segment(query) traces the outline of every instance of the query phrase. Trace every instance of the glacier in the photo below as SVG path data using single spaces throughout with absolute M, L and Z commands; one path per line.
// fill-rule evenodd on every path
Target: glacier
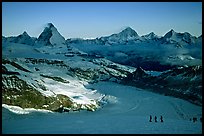
M 194 105 L 186 101 L 176 98 L 161 95 L 153 93 L 133 87 L 121 85 L 116 83 L 108 82 L 100 82 L 95 84 L 85 86 L 88 88 L 92 88 L 96 89 L 101 93 L 109 94 L 116 97 L 111 97 L 108 103 L 103 108 L 99 109 L 94 112 L 82 111 L 78 112 L 62 113 L 52 113 L 32 112 L 28 114 L 19 115 L 11 112 L 4 108 L 2 110 L 2 126 L 3 134 L 72 134 L 202 134 L 202 124 L 199 120 L 195 122 L 190 121 L 190 118 L 195 117 L 200 118 L 202 111 L 202 107 Z M 150 115 L 158 117 L 158 122 L 149 122 L 149 117 Z M 159 118 L 162 114 L 164 122 L 162 124 L 159 120 Z

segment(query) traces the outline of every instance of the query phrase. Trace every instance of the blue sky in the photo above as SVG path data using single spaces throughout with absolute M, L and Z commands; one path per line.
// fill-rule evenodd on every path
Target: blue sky
M 156 35 L 162 36 L 171 29 L 173 29 L 177 32 L 188 32 L 196 36 L 200 36 L 202 33 L 202 2 L 2 2 L 2 36 L 15 36 L 27 31 L 29 35 L 34 37 L 38 37 L 43 30 L 45 26 L 45 24 L 50 22 L 53 23 L 60 33 L 66 38 L 94 38 L 108 35 L 119 32 L 126 27 L 129 26 L 135 30 L 140 36 L 149 33 L 153 31 Z

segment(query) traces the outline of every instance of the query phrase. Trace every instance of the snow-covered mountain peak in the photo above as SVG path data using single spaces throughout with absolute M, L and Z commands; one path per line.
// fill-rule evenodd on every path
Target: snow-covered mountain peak
M 189 44 L 190 45 L 195 44 L 196 38 L 197 37 L 193 36 L 189 33 L 188 32 L 180 33 L 175 32 L 172 28 L 168 33 L 166 33 L 164 37 L 163 37 L 165 41 L 172 43 L 181 43 L 181 42 L 185 44 Z
M 138 33 L 137 35 L 136 31 L 129 27 L 126 28 L 119 33 L 119 35 L 124 36 L 127 38 L 128 37 L 138 37 Z
M 170 31 L 170 32 L 174 33 L 175 32 L 172 28 Z
M 50 28 L 54 27 L 55 26 L 51 23 L 47 23 L 47 27 Z
M 141 36 L 147 39 L 149 39 L 160 38 L 153 32 L 150 33 L 146 35 Z
M 171 38 L 172 36 L 177 34 L 172 28 L 170 31 L 165 34 L 164 38 Z
M 17 39 L 22 39 L 31 38 L 25 30 L 23 33 L 17 36 Z
M 51 23 L 47 23 L 47 25 L 43 31 L 38 38 L 36 43 L 38 44 L 49 45 L 53 46 L 58 45 L 65 44 L 65 38 L 60 34 L 55 26 Z
M 25 30 L 23 33 L 17 36 L 17 39 L 24 39 L 31 38 Z
M 2 37 L 2 42 L 18 43 L 22 44 L 33 45 L 35 42 L 36 38 L 32 37 L 31 38 L 25 30 L 24 32 L 16 37 Z
M 107 43 L 112 45 L 113 44 L 127 44 L 128 41 L 132 41 L 137 40 L 141 38 L 136 32 L 136 31 L 129 27 L 127 27 L 127 28 L 116 34 L 113 34 L 109 36 L 98 38 L 101 40 L 105 42 L 107 42 Z

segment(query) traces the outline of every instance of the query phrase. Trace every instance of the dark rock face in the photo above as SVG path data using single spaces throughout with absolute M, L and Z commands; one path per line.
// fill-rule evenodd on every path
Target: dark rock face
M 53 93 L 53 95 L 49 96 L 45 96 L 42 91 L 49 91 L 43 83 L 38 82 L 38 80 L 28 79 L 37 82 L 37 84 L 33 83 L 31 83 L 25 79 L 29 78 L 29 73 L 34 73 L 36 70 L 38 74 L 41 70 L 36 67 L 34 67 L 32 72 L 26 69 L 17 62 L 15 62 L 11 59 L 12 60 L 6 59 L 2 59 L 2 64 L 3 62 L 2 69 L 2 85 L 3 83 L 2 90 L 2 103 L 15 106 L 18 106 L 22 108 L 28 108 L 43 109 L 50 110 L 56 112 L 69 112 L 70 110 L 75 111 L 84 110 L 88 110 L 92 111 L 96 110 L 98 105 L 92 104 L 83 104 L 85 105 L 75 103 L 72 99 L 65 95 L 61 94 L 57 94 Z M 68 66 L 67 66 L 60 60 L 35 59 L 33 58 L 25 58 L 25 64 L 29 63 L 32 65 L 39 64 L 54 65 L 59 67 L 63 67 L 67 69 L 70 75 L 75 76 L 75 74 L 71 72 L 71 71 Z M 39 74 L 40 77 L 51 79 L 57 82 L 69 84 L 69 81 L 61 77 L 56 75 L 56 76 L 47 75 L 43 73 L 44 74 Z M 13 66 L 18 72 L 14 71 L 9 71 L 7 65 Z M 86 72 L 87 76 L 89 75 L 89 72 Z
M 38 91 L 36 89 L 29 85 L 24 81 L 20 79 L 17 76 L 13 75 L 15 76 L 3 76 L 2 83 L 3 81 L 2 92 L 2 102 L 5 104 L 19 106 L 23 108 L 29 108 L 44 109 L 54 111 L 58 110 L 58 109 L 60 106 L 69 108 L 72 107 L 73 103 L 67 96 L 59 94 L 55 97 L 48 97 L 44 96 Z M 46 108 L 45 106 L 46 104 Z
M 168 72 L 164 73 L 157 77 L 153 77 L 147 74 L 140 68 L 138 69 L 134 72 L 130 74 L 125 78 L 123 79 L 121 83 L 130 85 L 149 90 L 158 93 L 162 94 L 176 97 L 181 98 L 198 105 L 202 105 L 202 66 L 191 66 L 193 67 L 175 68 L 173 69 Z
M 50 44 L 50 39 L 52 35 L 52 31 L 50 27 L 46 27 L 42 33 L 40 35 L 36 42 L 39 44 L 43 44 L 47 46 L 52 46 L 51 42 Z
M 139 80 L 141 78 L 143 78 L 148 77 L 148 73 L 147 75 L 141 67 L 140 67 L 136 69 L 137 70 L 132 73 L 133 74 L 128 75 L 129 78 Z

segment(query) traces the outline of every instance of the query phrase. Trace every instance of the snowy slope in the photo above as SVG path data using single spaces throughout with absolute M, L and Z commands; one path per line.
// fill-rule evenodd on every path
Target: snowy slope
M 92 88 L 97 90 L 101 93 L 107 94 L 107 96 L 115 96 L 113 97 L 108 97 L 108 103 L 102 108 L 93 113 L 87 112 L 81 112 L 58 114 L 54 113 L 50 113 L 42 114 L 33 112 L 32 114 L 21 115 L 17 115 L 10 112 L 3 107 L 3 133 L 30 133 L 37 134 L 41 133 L 80 134 L 202 134 L 202 124 L 199 120 L 202 114 L 202 107 L 197 106 L 183 100 L 171 97 L 156 94 L 140 89 L 126 86 L 114 83 L 106 82 L 100 82 L 96 84 L 88 85 L 87 88 Z M 158 117 L 158 122 L 149 122 L 149 117 L 150 115 Z M 189 119 L 193 117 L 197 117 L 198 121 L 194 123 Z M 164 122 L 162 124 L 159 119 L 162 114 Z

